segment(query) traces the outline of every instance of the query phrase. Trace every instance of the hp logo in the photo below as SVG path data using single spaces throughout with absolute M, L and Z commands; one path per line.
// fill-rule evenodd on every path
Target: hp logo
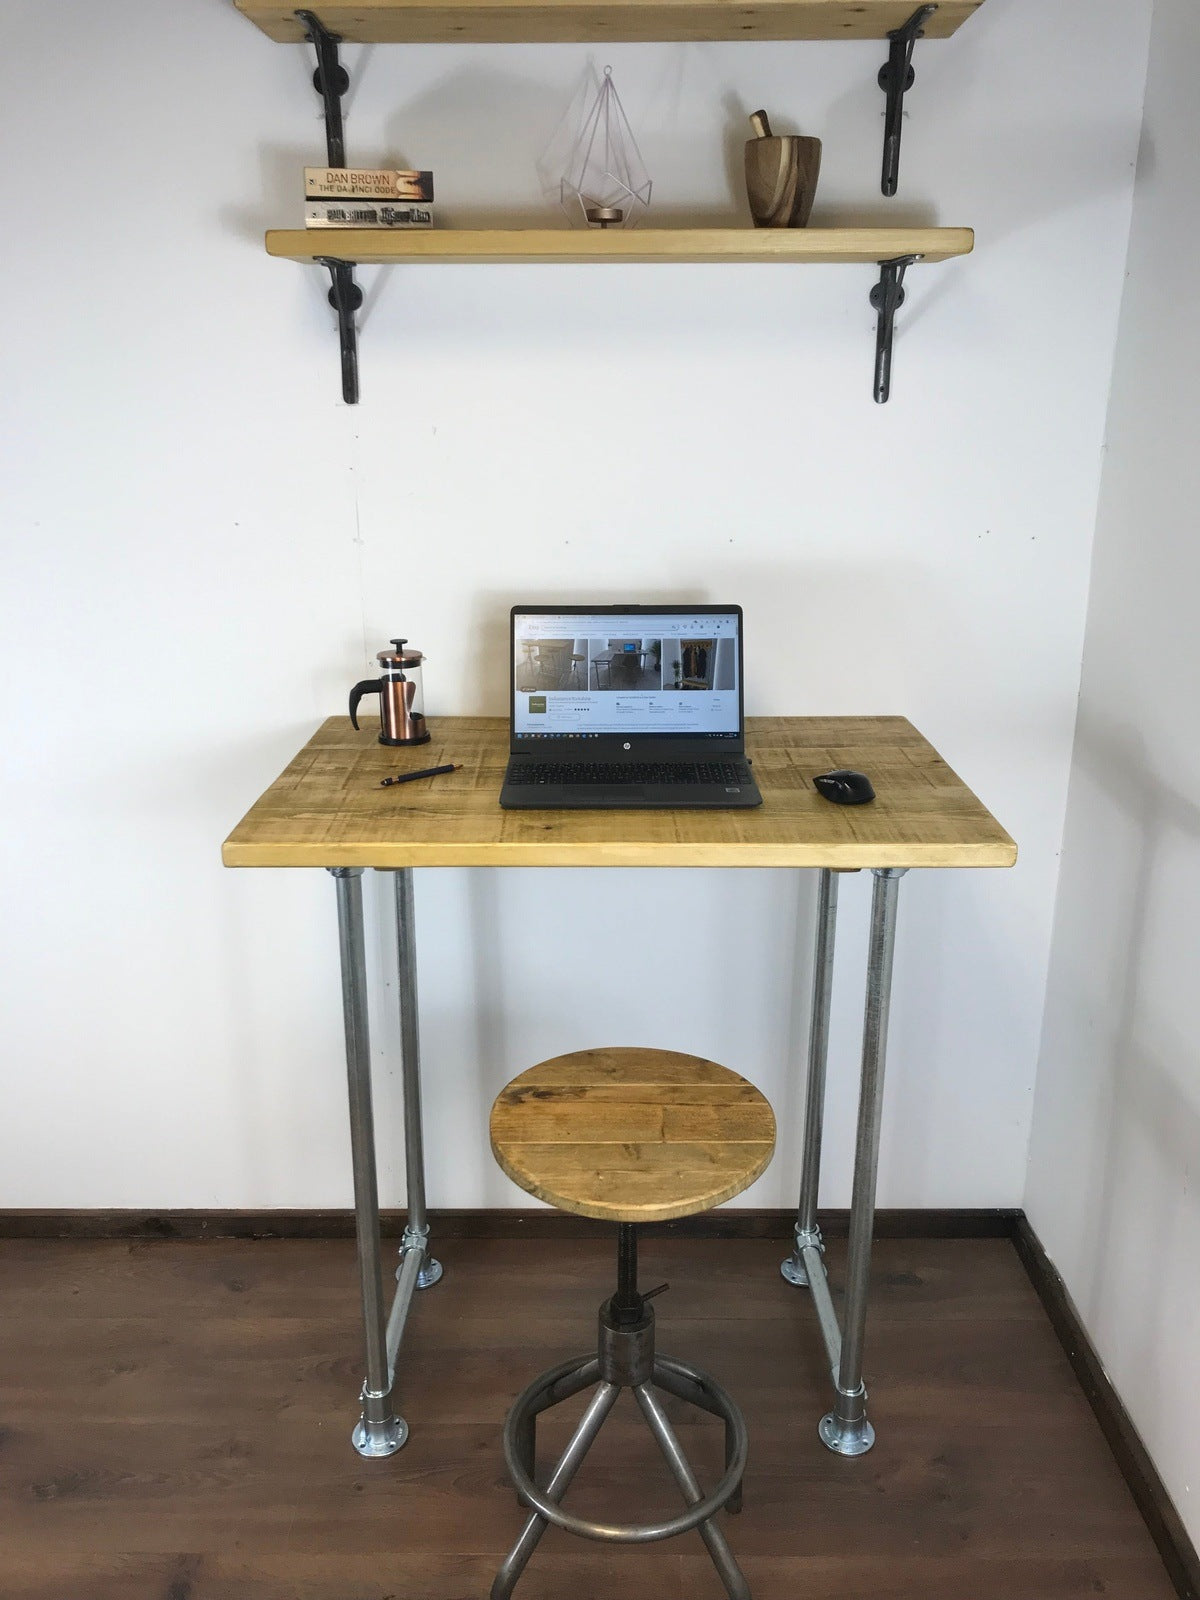
M 623 742 L 623 749 L 627 751 L 631 749 L 631 742 Z

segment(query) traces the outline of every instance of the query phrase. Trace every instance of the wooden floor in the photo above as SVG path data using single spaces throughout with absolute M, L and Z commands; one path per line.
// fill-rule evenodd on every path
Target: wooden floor
M 497 1564 L 521 1523 L 502 1465 L 498 1431 L 511 1396 L 537 1371 L 592 1344 L 596 1306 L 611 1284 L 608 1242 L 453 1241 L 438 1246 L 447 1276 L 416 1301 L 401 1367 L 402 1409 L 413 1430 L 407 1447 L 389 1462 L 362 1462 L 348 1444 L 361 1377 L 354 1246 L 345 1242 L 0 1243 L 0 1595 L 5 1600 L 461 1600 L 486 1596 Z M 643 1243 L 643 1284 L 670 1279 L 671 1292 L 657 1301 L 660 1348 L 708 1367 L 744 1405 L 752 1440 L 743 1514 L 723 1519 L 757 1600 L 1171 1600 L 1166 1574 L 1011 1245 L 1006 1241 L 884 1241 L 877 1245 L 868 1371 L 877 1447 L 858 1462 L 830 1456 L 815 1434 L 829 1395 L 822 1348 L 807 1295 L 780 1280 L 778 1242 L 651 1239 Z M 516 1592 L 520 1600 L 714 1600 L 724 1594 L 696 1533 L 651 1548 L 596 1546 L 551 1529 Z M 571 1492 L 576 1508 L 643 1519 L 679 1508 L 667 1471 L 626 1395 Z M 719 1427 L 670 1401 L 681 1435 L 710 1486 L 719 1461 Z M 579 1401 L 543 1424 L 542 1458 L 561 1442 Z

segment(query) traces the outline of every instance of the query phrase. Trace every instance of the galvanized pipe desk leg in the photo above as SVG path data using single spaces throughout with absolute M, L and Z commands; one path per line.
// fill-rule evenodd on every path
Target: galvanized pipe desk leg
M 414 902 L 412 868 L 403 868 L 393 872 L 397 937 L 406 1164 L 407 1220 L 401 1248 L 401 1277 L 404 1259 L 411 1251 L 420 1251 L 423 1259 L 415 1281 L 418 1288 L 429 1288 L 441 1278 L 444 1268 L 428 1252 L 429 1229 L 426 1204 L 421 1097 Z
M 406 1422 L 394 1415 L 381 1283 L 381 1257 L 378 1196 L 371 1086 L 371 1071 L 360 867 L 331 869 L 336 884 L 348 1082 L 357 1243 L 363 1309 L 366 1371 L 362 1394 L 363 1414 L 351 1438 L 360 1455 L 371 1457 L 389 1456 L 403 1445 L 408 1433 Z
M 801 1183 L 793 1253 L 782 1262 L 780 1271 L 787 1281 L 802 1287 L 810 1282 L 802 1252 L 807 1247 L 824 1250 L 817 1219 L 830 1012 L 838 897 L 838 875 L 829 869 L 822 869 L 820 876 L 812 1000 L 810 1018 L 808 1066 Z
M 873 887 L 862 1056 L 862 1069 L 848 1248 L 844 1318 L 833 1410 L 823 1418 L 818 1428 L 823 1441 L 832 1451 L 850 1456 L 866 1453 L 874 1443 L 874 1431 L 866 1416 L 862 1368 L 880 1136 L 883 1088 L 899 881 L 904 869 L 876 868 Z

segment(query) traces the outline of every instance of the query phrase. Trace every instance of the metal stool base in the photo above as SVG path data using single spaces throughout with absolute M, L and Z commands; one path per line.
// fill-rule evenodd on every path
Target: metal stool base
M 531 1515 L 498 1572 L 491 1589 L 491 1600 L 507 1600 L 550 1522 L 580 1536 L 613 1543 L 649 1543 L 697 1528 L 731 1600 L 750 1600 L 750 1590 L 714 1517 L 723 1506 L 733 1513 L 741 1509 L 741 1486 L 747 1458 L 747 1434 L 743 1415 L 726 1391 L 705 1373 L 682 1362 L 653 1355 L 653 1312 L 648 1306 L 645 1324 L 631 1332 L 625 1361 L 614 1360 L 610 1326 L 606 1342 L 605 1306 L 601 1311 L 601 1350 L 599 1356 L 575 1358 L 541 1375 L 516 1399 L 504 1428 L 504 1455 L 521 1504 L 531 1507 Z M 623 1388 L 630 1387 L 689 1508 L 677 1517 L 653 1524 L 607 1524 L 584 1519 L 562 1509 L 560 1502 Z M 657 1387 L 725 1421 L 726 1470 L 715 1490 L 705 1497 L 655 1392 Z M 533 1481 L 537 1415 L 595 1384 L 596 1389 L 544 1491 Z

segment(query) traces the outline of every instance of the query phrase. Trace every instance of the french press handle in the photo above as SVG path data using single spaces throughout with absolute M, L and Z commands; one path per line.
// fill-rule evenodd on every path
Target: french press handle
M 350 692 L 349 701 L 349 715 L 354 729 L 360 731 L 356 714 L 359 703 L 364 696 L 381 693 L 382 685 L 379 679 L 361 681 L 355 685 Z

